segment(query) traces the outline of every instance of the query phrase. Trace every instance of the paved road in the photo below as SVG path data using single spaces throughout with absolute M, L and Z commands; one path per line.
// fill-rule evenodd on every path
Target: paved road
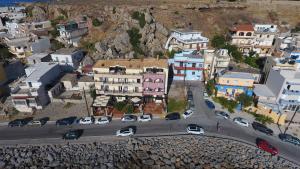
M 78 129 L 76 128 L 84 129 L 83 137 L 85 138 L 91 136 L 113 136 L 118 129 L 127 126 L 136 126 L 137 128 L 136 135 L 153 135 L 164 134 L 185 133 L 186 127 L 189 123 L 198 124 L 204 128 L 206 133 L 216 133 L 244 140 L 253 144 L 255 143 L 255 139 L 259 137 L 265 139 L 278 148 L 280 155 L 281 155 L 295 162 L 299 163 L 300 155 L 300 148 L 290 144 L 280 141 L 277 136 L 269 136 L 254 130 L 250 127 L 249 128 L 238 126 L 230 120 L 226 120 L 218 118 L 215 116 L 214 112 L 207 108 L 202 98 L 202 91 L 201 87 L 192 85 L 192 88 L 194 96 L 196 108 L 197 111 L 188 119 L 182 119 L 175 121 L 167 121 L 160 119 L 155 119 L 150 122 L 133 122 L 123 123 L 117 120 L 112 121 L 110 124 L 104 125 L 82 125 L 74 124 L 70 126 L 56 126 L 53 124 L 47 124 L 41 127 L 26 127 L 16 128 L 0 127 L 0 142 L 5 142 L 5 140 L 37 139 L 53 138 L 61 138 L 63 133 L 70 129 Z M 218 120 L 220 123 L 221 131 L 216 131 L 216 124 Z

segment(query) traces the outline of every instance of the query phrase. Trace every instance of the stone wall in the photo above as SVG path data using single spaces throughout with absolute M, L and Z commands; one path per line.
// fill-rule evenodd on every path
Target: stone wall
M 235 141 L 216 138 L 197 136 L 168 136 L 170 137 L 150 138 L 152 137 L 142 138 L 129 138 L 128 140 L 108 143 L 102 143 L 98 142 L 86 144 L 43 145 L 10 146 L 0 148 L 0 168 L 70 168 L 74 169 L 79 168 L 141 168 L 145 169 L 150 168 L 207 168 L 277 168 L 281 169 L 286 168 L 300 168 L 284 159 L 277 156 L 272 156 L 252 146 L 249 146 Z

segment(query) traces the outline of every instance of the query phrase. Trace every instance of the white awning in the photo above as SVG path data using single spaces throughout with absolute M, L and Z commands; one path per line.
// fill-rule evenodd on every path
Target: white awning
M 141 101 L 141 99 L 137 97 L 135 97 L 131 99 L 132 102 L 137 103 Z

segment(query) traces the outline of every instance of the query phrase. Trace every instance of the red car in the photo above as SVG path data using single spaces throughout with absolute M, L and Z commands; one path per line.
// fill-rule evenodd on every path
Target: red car
M 261 139 L 258 138 L 256 141 L 256 143 L 259 149 L 260 148 L 262 150 L 263 150 L 272 154 L 272 155 L 276 155 L 278 154 L 278 150 L 273 146 L 265 140 Z

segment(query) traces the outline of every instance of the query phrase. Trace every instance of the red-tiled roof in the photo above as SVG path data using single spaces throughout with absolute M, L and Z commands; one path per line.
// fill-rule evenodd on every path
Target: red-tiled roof
M 236 26 L 235 25 L 235 30 L 238 31 L 254 31 L 253 25 L 249 24 L 241 24 Z

